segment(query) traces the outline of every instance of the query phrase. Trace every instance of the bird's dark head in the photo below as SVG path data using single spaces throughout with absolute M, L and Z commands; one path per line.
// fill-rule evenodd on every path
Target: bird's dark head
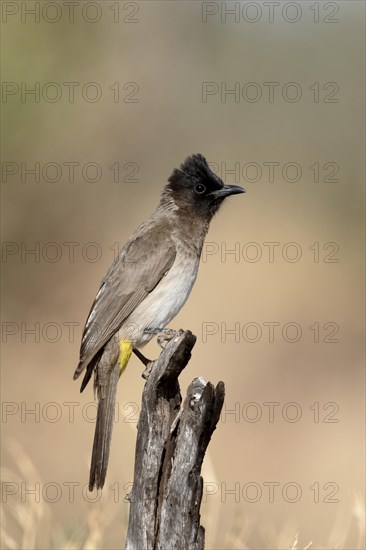
M 235 186 L 224 185 L 223 181 L 211 170 L 205 158 L 200 154 L 196 154 L 187 158 L 181 165 L 179 169 L 174 169 L 163 192 L 162 199 L 162 203 L 169 202 L 175 205 L 180 210 L 188 214 L 194 214 L 203 218 L 209 221 L 219 208 L 223 201 L 227 196 L 245 192 L 243 188 Z

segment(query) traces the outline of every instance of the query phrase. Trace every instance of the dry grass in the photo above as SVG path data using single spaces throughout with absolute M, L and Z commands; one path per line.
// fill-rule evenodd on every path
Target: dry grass
M 31 498 L 22 503 L 20 497 L 1 505 L 1 548 L 5 550 L 36 550 L 43 548 L 62 550 L 92 550 L 105 548 L 105 537 L 109 527 L 116 518 L 116 507 L 105 501 L 85 505 L 84 525 L 75 524 L 68 533 L 64 527 L 57 532 L 54 528 L 55 520 L 48 503 L 41 499 L 37 503 Z M 228 526 L 228 531 L 225 542 L 225 550 L 257 550 L 245 542 L 254 538 L 261 541 L 261 547 L 273 550 L 308 550 L 312 548 L 332 550 L 340 550 L 344 548 L 351 548 L 347 543 L 349 533 L 353 528 L 353 539 L 358 539 L 354 550 L 363 550 L 365 531 L 364 499 L 358 493 L 354 498 L 354 507 L 348 517 L 338 518 L 331 531 L 326 545 L 314 547 L 312 541 L 304 543 L 298 530 L 294 530 L 292 525 L 287 525 L 278 533 L 257 524 L 255 518 L 244 518 L 240 515 L 233 519 L 232 525 Z M 33 463 L 19 444 L 13 441 L 7 447 L 13 458 L 16 471 L 5 468 L 1 470 L 1 480 L 17 484 L 29 481 L 29 487 L 36 480 L 42 480 Z M 214 548 L 217 537 L 217 528 L 219 524 L 219 500 L 211 499 L 203 509 L 202 522 L 206 529 L 206 550 Z M 216 480 L 214 468 L 208 454 L 204 463 L 204 478 Z M 126 526 L 119 522 L 121 533 Z
M 103 547 L 103 541 L 107 528 L 115 518 L 115 507 L 109 506 L 105 502 L 87 503 L 85 510 L 85 525 L 80 526 L 76 522 L 69 534 L 63 529 L 58 532 L 54 530 L 55 519 L 52 514 L 50 505 L 41 498 L 38 502 L 31 498 L 23 502 L 17 497 L 1 507 L 1 548 L 5 550 L 37 550 L 41 548 L 47 548 L 61 550 L 94 550 Z M 1 480 L 19 485 L 25 481 L 30 487 L 34 485 L 34 480 L 41 481 L 41 477 L 24 450 L 18 443 L 12 441 L 7 447 L 13 458 L 13 462 L 17 469 L 17 473 L 7 468 L 1 468 Z

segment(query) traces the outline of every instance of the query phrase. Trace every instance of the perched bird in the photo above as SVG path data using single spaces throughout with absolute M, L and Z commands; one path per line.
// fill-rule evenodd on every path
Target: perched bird
M 94 386 L 98 400 L 98 407 L 89 481 L 89 490 L 103 488 L 108 462 L 118 381 L 130 358 L 132 351 L 146 364 L 148 360 L 138 350 L 152 339 L 154 334 L 165 333 L 168 339 L 170 332 L 165 328 L 185 304 L 196 279 L 203 244 L 211 219 L 227 196 L 246 192 L 242 187 L 224 184 L 222 180 L 212 172 L 205 158 L 198 153 L 187 158 L 178 169 L 174 169 L 162 193 L 160 202 L 153 214 L 137 228 L 117 257 L 102 281 L 86 322 L 82 338 L 79 364 L 74 374 L 74 380 L 86 369 L 80 392 L 84 390 L 94 371 Z

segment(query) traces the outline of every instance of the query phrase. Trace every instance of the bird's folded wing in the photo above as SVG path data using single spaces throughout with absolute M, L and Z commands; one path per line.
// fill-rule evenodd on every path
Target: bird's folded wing
M 157 285 L 174 263 L 176 252 L 176 247 L 170 235 L 169 227 L 163 225 L 159 226 L 155 225 L 140 235 L 129 241 L 114 262 L 102 282 L 89 314 L 83 333 L 80 355 L 80 361 L 74 375 L 74 380 L 78 377 L 91 360 L 116 332 L 132 312 Z

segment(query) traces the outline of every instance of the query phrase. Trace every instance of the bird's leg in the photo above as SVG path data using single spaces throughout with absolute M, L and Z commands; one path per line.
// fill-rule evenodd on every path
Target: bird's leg
M 149 328 L 144 331 L 145 334 L 150 334 L 157 335 L 157 342 L 160 348 L 164 349 L 163 342 L 165 344 L 176 336 L 181 331 L 177 331 L 173 329 L 163 328 Z M 146 368 L 142 375 L 143 379 L 148 379 L 152 369 L 153 361 L 145 357 L 138 349 L 134 348 L 133 353 L 139 358 Z
M 133 352 L 141 361 L 144 365 L 145 367 L 149 367 L 148 366 L 152 361 L 145 357 L 138 349 L 134 348 L 133 351 Z
M 142 377 L 147 380 L 151 372 L 153 364 L 153 361 L 145 357 L 138 349 L 134 348 L 133 351 L 138 358 L 139 358 L 146 368 L 142 374 Z
M 144 330 L 144 333 L 147 334 L 157 335 L 165 331 L 166 329 L 163 327 L 159 327 L 157 328 L 148 328 Z
M 152 334 L 157 335 L 157 342 L 160 348 L 164 349 L 165 346 L 162 344 L 165 343 L 165 344 L 174 338 L 180 332 L 173 329 L 171 329 L 163 327 L 164 328 L 150 328 L 145 330 L 144 332 L 148 334 Z

